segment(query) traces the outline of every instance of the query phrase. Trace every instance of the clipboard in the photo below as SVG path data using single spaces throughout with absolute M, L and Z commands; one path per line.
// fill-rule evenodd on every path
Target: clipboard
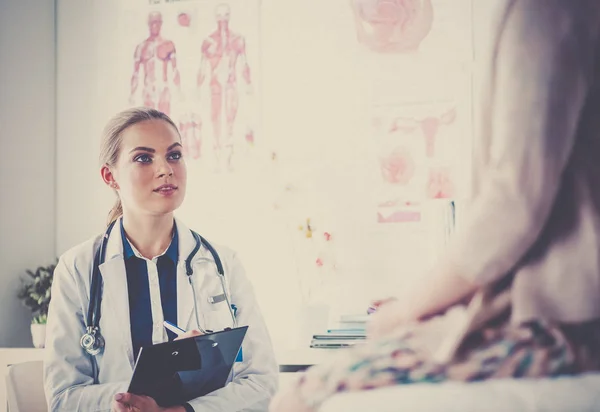
M 181 405 L 190 400 L 207 394 L 225 386 L 249 326 L 244 326 L 199 336 L 144 347 L 140 350 L 129 386 L 128 393 L 151 396 L 161 407 Z

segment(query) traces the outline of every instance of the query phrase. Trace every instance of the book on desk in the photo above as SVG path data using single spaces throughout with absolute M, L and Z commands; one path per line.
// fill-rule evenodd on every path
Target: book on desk
M 362 342 L 366 339 L 366 331 L 367 315 L 342 315 L 339 320 L 331 325 L 327 330 L 320 334 L 313 335 L 310 346 L 312 348 L 328 348 L 332 349 L 339 348 L 350 347 Z

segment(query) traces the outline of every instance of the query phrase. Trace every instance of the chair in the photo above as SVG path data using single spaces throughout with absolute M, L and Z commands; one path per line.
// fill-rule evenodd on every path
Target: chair
M 6 379 L 7 389 L 7 397 L 9 412 L 46 412 L 48 409 L 45 397 L 43 382 L 43 361 L 32 361 L 15 364 L 9 367 Z

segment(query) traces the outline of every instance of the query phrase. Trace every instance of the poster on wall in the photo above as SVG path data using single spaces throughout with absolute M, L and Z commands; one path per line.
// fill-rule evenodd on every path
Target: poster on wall
M 420 221 L 419 207 L 426 201 L 455 198 L 459 194 L 462 183 L 463 166 L 470 138 L 470 123 L 469 107 L 458 100 L 443 101 L 373 107 L 371 125 L 371 136 L 373 144 L 372 163 L 378 170 L 373 174 L 372 197 L 376 211 L 377 223 L 399 223 Z
M 182 135 L 184 154 L 189 161 L 197 161 L 210 171 L 222 173 L 234 171 L 253 149 L 259 132 L 259 109 L 260 73 L 259 60 L 260 0 L 140 0 L 123 4 L 120 20 L 120 75 L 112 80 L 127 90 L 125 105 L 129 107 L 142 106 L 151 107 L 167 113 L 176 122 Z
M 371 214 L 378 225 L 422 221 L 422 211 L 430 202 L 442 199 L 448 201 L 459 195 L 465 183 L 465 173 L 471 137 L 472 66 L 473 56 L 471 33 L 472 4 L 467 0 L 349 0 L 353 15 L 357 42 L 368 84 L 367 103 L 370 112 L 371 172 Z

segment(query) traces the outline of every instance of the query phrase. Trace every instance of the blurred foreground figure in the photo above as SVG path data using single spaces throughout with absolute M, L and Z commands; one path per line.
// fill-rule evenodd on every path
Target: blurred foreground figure
M 380 307 L 370 322 L 368 343 L 340 353 L 334 361 L 310 369 L 294 387 L 274 399 L 270 410 L 291 412 L 317 410 L 319 405 L 336 392 L 365 390 L 395 384 L 451 380 L 472 381 L 496 378 L 545 377 L 600 369 L 600 118 L 600 54 L 600 2 L 593 0 L 508 0 L 495 31 L 495 42 L 485 85 L 481 124 L 474 150 L 474 194 L 465 222 L 446 255 L 435 266 L 427 284 L 409 301 L 392 300 Z

